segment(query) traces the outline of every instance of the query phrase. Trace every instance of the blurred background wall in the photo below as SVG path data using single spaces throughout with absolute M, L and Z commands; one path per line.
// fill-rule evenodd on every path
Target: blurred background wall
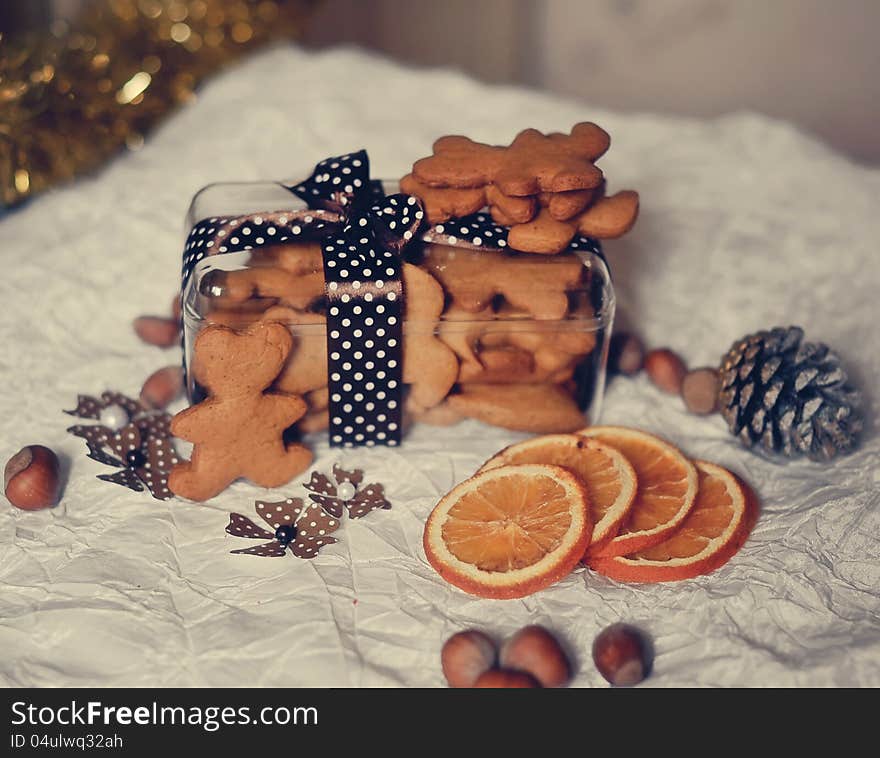
M 795 122 L 858 160 L 880 163 L 880 0 L 442 0 L 323 0 L 308 32 L 312 44 L 327 45 L 346 39 L 417 64 L 454 65 L 487 80 L 524 83 L 576 96 L 587 102 L 616 109 L 661 111 L 706 117 L 747 108 Z
M 520 83 L 568 94 L 595 105 L 624 110 L 649 110 L 706 117 L 747 108 L 791 121 L 861 162 L 880 163 L 880 30 L 880 0 L 320 0 L 306 31 L 306 43 L 317 48 L 351 42 L 413 64 L 454 66 L 488 81 Z M 0 16 L 40 17 L 41 6 L 70 17 L 85 0 L 0 0 Z

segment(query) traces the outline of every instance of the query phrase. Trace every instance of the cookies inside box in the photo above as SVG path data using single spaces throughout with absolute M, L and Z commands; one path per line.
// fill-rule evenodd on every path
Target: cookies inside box
M 467 418 L 525 432 L 564 432 L 579 429 L 598 415 L 614 301 L 607 267 L 597 251 L 572 249 L 552 256 L 454 246 L 437 242 L 420 242 L 407 246 L 402 267 L 403 300 L 402 377 L 405 393 L 403 421 L 448 426 Z M 330 427 L 326 292 L 320 242 L 288 242 L 204 259 L 195 270 L 184 303 L 189 395 L 194 404 L 204 398 L 196 336 L 205 326 L 220 325 L 241 331 L 258 322 L 286 324 L 293 336 L 293 348 L 271 389 L 302 397 L 308 408 L 288 435 L 319 433 Z

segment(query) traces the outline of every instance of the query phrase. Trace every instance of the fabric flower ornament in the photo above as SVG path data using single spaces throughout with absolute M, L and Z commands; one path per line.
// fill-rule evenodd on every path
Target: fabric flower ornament
M 270 532 L 242 514 L 232 513 L 225 531 L 230 535 L 248 538 L 273 540 L 253 547 L 233 550 L 232 554 L 245 554 L 266 557 L 282 557 L 288 550 L 297 557 L 307 559 L 314 558 L 323 546 L 339 542 L 330 534 L 339 528 L 340 519 L 325 512 L 320 505 L 312 503 L 306 505 L 301 498 L 288 498 L 283 501 L 275 502 L 255 501 L 256 513 L 274 530 Z
M 116 392 L 104 392 L 100 399 L 79 395 L 77 408 L 66 413 L 87 419 L 101 419 L 114 424 L 124 424 L 118 429 L 102 424 L 71 426 L 67 431 L 86 440 L 89 458 L 120 469 L 114 473 L 98 475 L 98 479 L 121 485 L 138 492 L 148 489 L 155 499 L 168 500 L 174 496 L 167 486 L 168 473 L 178 460 L 170 432 L 170 414 L 149 412 L 137 401 Z
M 310 499 L 322 506 L 326 511 L 338 519 L 342 517 L 344 510 L 348 510 L 349 517 L 353 519 L 362 517 L 376 509 L 390 509 L 391 505 L 385 497 L 383 485 L 379 484 L 363 484 L 364 475 L 362 470 L 347 471 L 334 464 L 332 471 L 332 478 L 313 470 L 310 481 L 303 486 L 311 492 Z
M 76 408 L 63 412 L 84 419 L 100 420 L 104 423 L 117 427 L 122 426 L 125 422 L 146 411 L 143 405 L 137 400 L 115 391 L 106 391 L 98 398 L 87 395 L 78 395 Z

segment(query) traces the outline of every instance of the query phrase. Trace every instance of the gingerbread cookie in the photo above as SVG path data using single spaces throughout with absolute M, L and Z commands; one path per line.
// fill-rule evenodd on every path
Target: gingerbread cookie
M 497 208 L 499 217 L 509 220 L 509 223 L 523 223 L 532 219 L 537 211 L 538 202 L 536 197 L 512 197 L 504 195 L 494 184 L 476 188 L 431 187 L 419 182 L 411 173 L 400 179 L 400 186 L 402 191 L 417 197 L 422 201 L 427 219 L 432 224 L 442 223 L 454 218 L 462 218 L 477 212 L 487 206 L 491 209 Z
M 221 308 L 234 308 L 256 299 L 289 306 L 303 311 L 324 294 L 324 284 L 323 271 L 300 273 L 295 273 L 279 266 L 266 265 L 225 272 L 218 282 L 223 292 L 214 298 L 214 303 Z
M 262 266 L 261 265 L 277 266 L 297 276 L 301 276 L 323 271 L 323 255 L 321 245 L 317 242 L 303 242 L 258 248 L 252 252 L 250 265 Z
M 323 315 L 299 310 L 284 306 L 274 306 L 266 311 L 262 317 L 264 321 L 281 323 L 294 328 L 305 327 L 298 336 L 286 362 L 275 383 L 276 389 L 290 394 L 304 395 L 325 387 L 328 385 L 326 332 L 319 327 L 326 324 L 326 319 Z
M 207 399 L 177 414 L 171 422 L 171 431 L 176 436 L 194 443 L 191 460 L 174 465 L 168 480 L 169 488 L 179 496 L 198 501 L 204 501 L 218 494 L 239 477 L 244 477 L 263 487 L 275 487 L 285 484 L 308 467 L 312 459 L 312 453 L 300 444 L 285 446 L 282 437 L 284 430 L 301 418 L 306 410 L 306 403 L 298 396 L 266 391 L 280 372 L 293 345 L 293 337 L 283 325 L 259 322 L 241 333 L 216 324 L 204 328 L 195 340 L 194 352 L 197 357 L 193 367 L 196 379 L 208 392 Z
M 414 421 L 434 426 L 451 426 L 461 421 L 464 417 L 459 413 L 451 408 L 447 399 L 441 403 L 429 409 L 408 409 L 408 418 Z
M 503 345 L 494 347 L 485 347 L 479 351 L 479 365 L 475 367 L 468 363 L 463 363 L 460 368 L 458 379 L 459 384 L 532 384 L 541 383 L 558 384 L 571 379 L 573 375 L 573 365 L 570 361 L 568 366 L 563 366 L 553 370 L 548 370 L 538 365 L 532 352 L 512 345 Z
M 542 320 L 556 320 L 565 316 L 569 307 L 568 291 L 577 290 L 584 272 L 583 262 L 575 255 L 555 258 L 552 263 L 540 259 L 530 259 L 526 256 L 512 256 L 496 251 L 474 251 L 430 244 L 426 248 L 423 265 L 439 280 L 457 307 L 475 314 L 491 306 L 495 297 L 500 295 L 511 305 L 528 311 L 534 318 Z
M 475 212 L 480 199 L 484 200 L 495 223 L 511 227 L 507 242 L 512 250 L 544 254 L 555 254 L 567 248 L 575 234 L 604 239 L 619 237 L 632 227 L 638 212 L 638 194 L 625 190 L 612 197 L 604 197 L 604 177 L 593 162 L 609 148 L 610 138 L 593 123 L 579 123 L 567 134 L 544 135 L 532 128 L 520 132 L 509 147 L 485 145 L 461 136 L 442 137 L 435 142 L 433 155 L 415 162 L 411 176 L 405 177 L 414 194 L 427 198 L 435 213 L 428 218 L 435 223 Z
M 301 420 L 298 422 L 297 427 L 303 434 L 308 434 L 325 430 L 329 428 L 329 413 L 327 409 L 323 409 L 314 412 L 310 412 L 303 416 Z
M 477 212 L 486 205 L 486 193 L 483 187 L 470 189 L 464 188 L 440 188 L 428 187 L 417 180 L 412 174 L 408 174 L 400 180 L 401 191 L 419 198 L 422 202 L 425 214 L 428 221 L 433 224 L 442 223 L 452 218 L 458 218 L 470 215 Z
M 583 303 L 574 308 L 566 320 L 555 322 L 530 321 L 526 312 L 507 305 L 502 306 L 498 312 L 499 319 L 489 325 L 479 338 L 482 345 L 488 347 L 512 345 L 530 352 L 534 357 L 536 366 L 551 374 L 571 369 L 596 347 L 596 332 L 587 329 L 585 323 L 595 315 L 589 304 Z
M 577 217 L 578 222 L 577 230 L 580 234 L 601 239 L 610 239 L 620 237 L 631 229 L 637 219 L 639 208 L 639 196 L 637 192 L 630 190 L 625 190 L 608 197 L 604 197 L 592 204 L 584 213 Z
M 574 432 L 585 425 L 585 417 L 568 390 L 559 385 L 537 384 L 471 384 L 462 386 L 459 394 L 451 395 L 446 402 L 451 410 L 464 416 L 482 421 L 489 424 L 517 431 L 536 433 Z
M 538 207 L 537 198 L 533 196 L 515 197 L 506 195 L 493 184 L 486 187 L 486 202 L 491 210 L 496 208 L 500 215 L 514 223 L 524 223 L 529 221 L 536 215 Z
M 448 394 L 456 380 L 458 369 L 458 362 L 455 355 L 435 334 L 436 325 L 444 307 L 444 295 L 441 286 L 432 275 L 412 264 L 403 264 L 403 275 L 406 325 L 403 338 L 403 382 L 409 386 L 408 406 L 427 409 L 439 404 Z
M 551 193 L 541 193 L 538 197 L 538 201 L 541 207 L 547 208 L 551 217 L 557 220 L 564 221 L 570 219 L 584 211 L 595 198 L 597 190 L 574 190 L 569 192 Z
M 327 386 L 309 392 L 304 396 L 308 406 L 309 413 L 327 409 L 329 404 L 329 389 Z
M 609 136 L 594 123 L 580 123 L 575 126 L 569 135 L 558 134 L 544 135 L 531 128 L 519 133 L 509 147 L 490 146 L 459 136 L 442 137 L 433 144 L 434 155 L 417 161 L 413 167 L 413 174 L 419 181 L 432 187 L 476 188 L 494 184 L 504 195 L 518 197 L 534 195 L 540 192 L 559 192 L 594 188 L 602 181 L 602 172 L 592 164 L 606 151 L 610 142 Z
M 430 187 L 482 188 L 492 183 L 494 175 L 500 170 L 506 149 L 502 146 L 492 146 L 475 142 L 469 138 L 458 135 L 448 135 L 436 139 L 432 147 L 433 155 L 414 162 L 412 174 L 418 181 Z
M 619 237 L 631 229 L 638 215 L 639 199 L 637 192 L 626 190 L 609 197 L 603 197 L 595 202 L 582 213 L 568 220 L 560 221 L 551 215 L 549 208 L 542 208 L 533 220 L 525 224 L 512 224 L 508 237 L 508 243 L 511 248 L 519 251 L 543 254 L 555 254 L 564 251 L 577 233 L 601 239 L 609 239 Z
M 454 301 L 448 305 L 443 313 L 442 320 L 438 326 L 438 336 L 455 354 L 463 364 L 467 364 L 476 369 L 480 368 L 481 364 L 476 352 L 480 336 L 495 317 L 494 309 L 490 306 L 476 313 L 466 310 L 458 305 Z

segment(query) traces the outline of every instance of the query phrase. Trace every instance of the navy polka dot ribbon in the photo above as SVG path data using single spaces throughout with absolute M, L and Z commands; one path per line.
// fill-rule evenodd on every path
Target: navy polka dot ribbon
M 311 205 L 339 211 L 347 219 L 341 231 L 322 239 L 324 277 L 327 299 L 327 336 L 330 436 L 331 446 L 352 446 L 397 445 L 401 439 L 403 402 L 402 359 L 404 304 L 401 251 L 412 240 L 425 215 L 417 198 L 399 193 L 386 197 L 378 193 L 370 179 L 368 155 L 363 151 L 320 161 L 311 177 L 290 190 Z

